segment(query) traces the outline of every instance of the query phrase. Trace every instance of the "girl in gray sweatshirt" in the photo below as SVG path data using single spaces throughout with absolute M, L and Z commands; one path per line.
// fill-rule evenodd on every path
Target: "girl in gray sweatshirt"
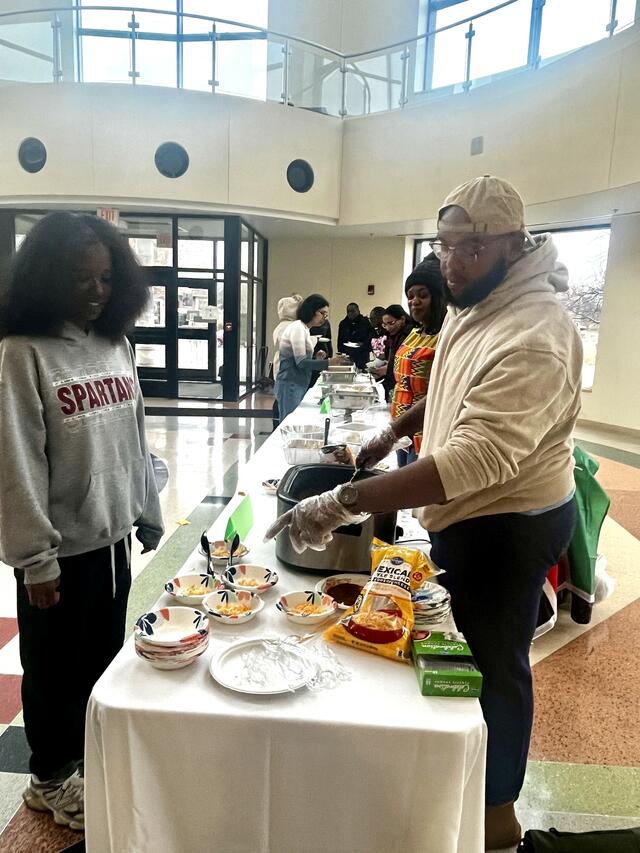
M 32 751 L 29 782 L 23 796 L 29 807 L 52 812 L 56 821 L 80 830 L 84 827 L 82 763 L 86 706 L 92 687 L 123 643 L 127 598 L 130 585 L 130 532 L 134 526 L 145 551 L 156 549 L 163 532 L 160 506 L 144 430 L 144 405 L 138 382 L 134 354 L 125 336 L 144 306 L 149 288 L 125 239 L 112 226 L 92 216 L 61 213 L 47 215 L 31 231 L 16 256 L 0 305 L 0 558 L 16 570 L 21 661 L 24 671 L 22 690 L 25 731 Z

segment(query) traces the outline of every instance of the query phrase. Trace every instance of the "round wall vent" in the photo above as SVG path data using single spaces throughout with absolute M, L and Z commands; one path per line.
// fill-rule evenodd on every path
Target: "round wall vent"
M 30 173 L 38 173 L 44 166 L 47 159 L 47 153 L 46 148 L 42 141 L 34 137 L 30 137 L 23 140 L 19 146 L 18 155 L 19 162 L 23 169 Z
M 301 193 L 309 191 L 314 183 L 314 173 L 310 164 L 306 161 L 302 159 L 296 159 L 291 162 L 287 169 L 287 180 L 291 188 L 295 191 Z
M 157 149 L 155 155 L 155 164 L 159 172 L 163 175 L 169 178 L 177 178 L 183 175 L 187 170 L 189 166 L 189 157 L 187 152 L 184 147 L 174 142 L 167 142 L 160 145 Z

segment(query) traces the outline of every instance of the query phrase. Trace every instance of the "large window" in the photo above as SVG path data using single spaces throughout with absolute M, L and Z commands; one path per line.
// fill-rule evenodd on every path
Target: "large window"
M 559 296 L 581 335 L 584 353 L 583 357 L 582 388 L 588 390 L 592 389 L 595 374 L 599 332 L 603 302 L 610 234 L 608 227 L 572 229 L 553 232 L 553 239 L 558 251 L 558 260 L 567 266 L 569 277 L 569 290 Z M 431 252 L 428 239 L 416 240 L 414 257 L 416 265 Z
M 558 259 L 567 266 L 569 273 L 569 291 L 560 297 L 580 332 L 584 351 L 582 379 L 583 390 L 592 389 L 595 373 L 599 331 L 603 303 L 610 235 L 610 227 L 555 232 L 553 238 L 558 250 Z
M 519 0 L 511 5 L 473 22 L 470 73 L 470 79 L 476 80 L 527 64 L 531 10 L 531 0 Z M 466 74 L 467 50 L 469 39 L 469 23 L 456 26 L 437 35 L 431 40 L 432 56 L 432 69 L 430 88 L 437 88 L 464 82 Z M 459 4 L 436 7 L 434 3 L 435 13 L 431 15 L 432 29 L 445 27 L 469 16 L 487 11 L 498 4 L 493 0 L 467 0 Z
M 543 12 L 539 53 L 542 59 L 558 55 L 583 46 L 603 38 L 608 34 L 607 28 L 610 24 L 611 9 L 612 5 L 611 0 L 591 0 L 587 3 L 582 0 L 546 0 Z M 634 20 L 636 0 L 617 0 L 615 11 L 618 28 L 629 25 Z
M 418 24 L 419 34 L 451 27 L 417 43 L 415 65 L 415 89 L 421 91 L 487 81 L 496 75 L 528 65 L 535 67 L 539 63 L 603 38 L 633 23 L 637 0 L 587 0 L 545 0 L 544 4 L 531 0 L 514 0 L 508 5 L 502 5 L 503 0 L 421 0 Z

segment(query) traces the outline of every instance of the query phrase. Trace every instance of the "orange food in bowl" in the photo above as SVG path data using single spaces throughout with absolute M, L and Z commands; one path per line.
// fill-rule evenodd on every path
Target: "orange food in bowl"
M 234 583 L 239 586 L 250 587 L 257 587 L 261 584 L 259 582 L 256 578 L 241 576 L 234 579 Z

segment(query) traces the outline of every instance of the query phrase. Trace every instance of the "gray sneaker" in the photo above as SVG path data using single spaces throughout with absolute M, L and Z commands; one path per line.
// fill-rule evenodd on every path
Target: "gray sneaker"
M 67 826 L 72 830 L 84 831 L 84 779 L 77 770 L 65 780 L 56 780 L 40 781 L 37 776 L 31 775 L 23 795 L 23 799 L 28 807 L 38 811 L 51 811 L 57 824 Z

